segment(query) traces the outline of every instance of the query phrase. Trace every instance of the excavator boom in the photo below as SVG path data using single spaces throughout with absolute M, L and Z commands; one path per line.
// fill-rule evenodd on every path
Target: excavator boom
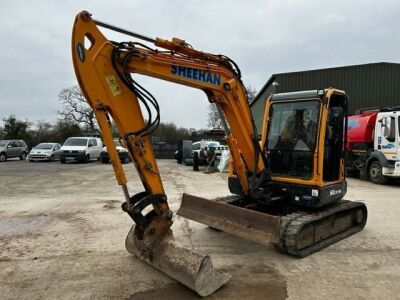
M 114 43 L 107 40 L 99 30 L 96 23 L 112 30 L 116 27 L 92 19 L 88 12 L 81 12 L 75 19 L 72 37 L 72 49 L 75 71 L 82 91 L 89 104 L 93 108 L 119 184 L 122 186 L 126 201 L 121 207 L 136 222 L 127 237 L 126 244 L 128 251 L 195 291 L 201 296 L 205 296 L 213 292 L 229 280 L 230 276 L 213 268 L 212 262 L 208 256 L 175 244 L 171 229 L 172 221 L 172 213 L 169 208 L 152 147 L 150 136 L 159 123 L 159 109 L 157 101 L 143 88 L 134 81 L 129 74 L 134 72 L 193 86 L 200 86 L 210 93 L 210 97 L 217 97 L 220 79 L 233 75 L 211 62 L 207 64 L 200 64 L 195 60 L 182 56 L 174 55 L 170 52 L 163 53 L 149 48 L 139 43 Z M 114 145 L 111 130 L 111 118 L 114 122 L 127 147 L 135 165 L 144 187 L 144 191 L 131 196 L 128 189 L 126 177 Z M 148 111 L 147 122 L 142 114 L 140 104 L 144 105 Z M 188 74 L 195 74 L 198 69 L 196 82 Z M 145 209 L 152 205 L 152 210 L 144 215 Z M 151 105 L 156 112 L 156 117 L 152 116 Z M 170 45 L 161 39 L 158 43 Z M 124 29 L 118 31 L 127 33 Z M 181 68 L 186 68 L 184 74 Z M 245 113 L 250 117 L 249 111 Z

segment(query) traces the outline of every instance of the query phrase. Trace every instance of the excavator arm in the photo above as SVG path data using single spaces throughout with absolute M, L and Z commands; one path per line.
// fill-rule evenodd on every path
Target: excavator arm
M 132 72 L 161 79 L 203 90 L 211 103 L 215 103 L 225 123 L 226 139 L 232 158 L 234 172 L 240 182 L 244 195 L 252 196 L 257 190 L 257 186 L 254 182 L 264 176 L 266 168 L 257 139 L 257 134 L 249 107 L 245 88 L 240 78 L 240 72 L 235 64 L 226 56 L 209 54 L 195 50 L 182 40 L 174 38 L 170 41 L 157 38 L 153 39 L 141 36 L 99 21 L 93 20 L 88 12 L 82 12 L 77 15 L 73 28 L 72 41 L 73 64 L 79 84 L 84 95 L 95 114 L 118 182 L 122 186 L 126 201 L 122 207 L 130 216 L 136 224 L 127 238 L 127 248 L 140 257 L 191 288 L 204 295 L 213 291 L 226 281 L 228 276 L 217 271 L 210 267 L 203 267 L 209 260 L 206 256 L 188 251 L 188 265 L 199 265 L 196 271 L 187 269 L 171 270 L 171 264 L 165 262 L 166 256 L 168 261 L 178 252 L 183 252 L 181 248 L 166 242 L 171 240 L 172 213 L 169 208 L 153 150 L 150 135 L 156 128 L 160 120 L 158 103 L 154 97 L 131 77 Z M 127 188 L 127 180 L 114 146 L 111 130 L 113 120 L 121 137 L 125 142 L 144 186 L 144 191 L 132 196 Z M 110 41 L 98 30 L 99 25 L 107 28 L 139 37 L 165 50 L 153 49 L 138 42 L 117 43 Z M 143 211 L 151 204 L 154 210 L 144 216 Z M 209 269 L 207 276 L 200 274 L 200 270 Z M 143 115 L 141 105 L 147 112 L 146 120 Z M 202 277 L 208 277 L 208 283 L 204 284 Z M 185 282 L 188 277 L 190 282 Z
M 83 12 L 76 17 L 74 28 L 72 46 L 74 64 L 79 83 L 86 98 L 98 117 L 102 132 L 108 128 L 107 115 L 112 116 L 121 136 L 125 139 L 141 177 L 146 190 L 153 194 L 163 194 L 163 189 L 149 138 L 150 130 L 146 130 L 147 125 L 142 114 L 139 103 L 146 91 L 132 80 L 130 73 L 136 73 L 161 79 L 203 90 L 211 103 L 215 103 L 224 115 L 230 127 L 226 126 L 228 146 L 233 157 L 234 170 L 240 181 L 244 194 L 251 194 L 250 174 L 261 174 L 265 169 L 265 163 L 260 155 L 256 156 L 259 146 L 255 139 L 257 135 L 249 107 L 245 89 L 240 79 L 240 74 L 231 61 L 222 55 L 214 55 L 194 50 L 182 40 L 175 38 L 170 41 L 157 38 L 153 40 L 155 45 L 169 50 L 161 51 L 149 48 L 137 43 L 113 43 L 107 40 L 99 30 L 95 22 L 102 25 L 106 23 L 93 21 L 88 13 Z M 121 167 L 117 164 L 113 164 L 120 185 L 124 185 L 126 181 Z M 107 148 L 112 148 L 111 140 L 104 137 Z M 159 106 L 153 97 L 151 101 L 156 103 L 156 111 Z

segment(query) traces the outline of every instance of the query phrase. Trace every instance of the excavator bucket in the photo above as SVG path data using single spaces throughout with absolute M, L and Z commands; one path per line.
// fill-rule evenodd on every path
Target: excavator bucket
M 174 279 L 196 292 L 201 296 L 205 297 L 211 294 L 223 285 L 228 282 L 231 276 L 229 274 L 221 272 L 214 268 L 210 257 L 209 256 L 179 245 L 174 242 L 171 229 L 155 247 L 148 247 L 141 241 L 139 241 L 135 232 L 135 226 L 133 226 L 127 236 L 125 244 L 128 251 L 147 263 Z
M 279 236 L 281 218 L 273 215 L 265 214 L 255 211 L 224 203 L 227 198 L 220 198 L 221 202 L 217 199 L 211 200 L 183 193 L 181 206 L 177 213 L 179 215 L 231 234 L 243 238 L 267 245 L 271 242 L 278 242 Z

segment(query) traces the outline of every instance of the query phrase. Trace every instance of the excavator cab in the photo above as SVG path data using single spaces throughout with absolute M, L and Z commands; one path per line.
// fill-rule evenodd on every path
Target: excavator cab
M 328 89 L 289 93 L 285 93 L 273 95 L 266 101 L 263 134 L 261 143 L 265 154 L 269 159 L 272 179 L 269 185 L 275 190 L 290 190 L 288 197 L 291 204 L 303 207 L 316 208 L 331 204 L 344 197 L 346 190 L 346 184 L 344 168 L 345 160 L 345 154 L 347 114 L 347 96 L 343 91 L 335 89 Z

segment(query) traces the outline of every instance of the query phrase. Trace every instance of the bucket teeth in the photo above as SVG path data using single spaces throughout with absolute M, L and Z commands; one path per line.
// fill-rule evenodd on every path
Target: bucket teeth
M 223 285 L 228 282 L 231 276 L 216 269 L 215 269 L 209 256 L 176 244 L 173 238 L 172 231 L 168 232 L 160 243 L 156 247 L 149 249 L 135 236 L 135 226 L 133 226 L 127 236 L 125 244 L 128 251 L 149 264 L 196 292 L 201 296 L 205 297 L 213 293 Z

